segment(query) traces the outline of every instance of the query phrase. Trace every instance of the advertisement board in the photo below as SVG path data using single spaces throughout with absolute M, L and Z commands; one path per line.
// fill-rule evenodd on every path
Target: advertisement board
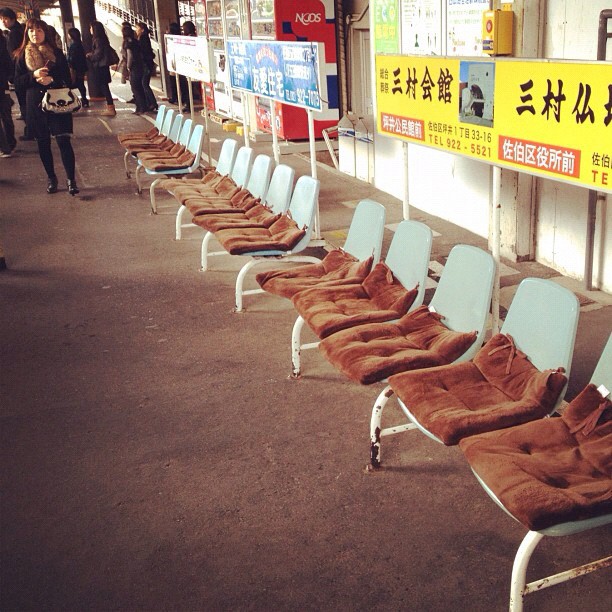
M 501 166 L 602 191 L 612 192 L 612 71 L 609 64 L 592 62 L 492 59 L 460 59 L 447 57 L 398 56 L 376 55 L 377 127 L 379 133 Z
M 258 41 L 227 41 L 230 80 L 232 88 L 239 89 L 263 97 L 302 108 L 320 111 L 322 107 L 322 97 L 326 99 L 326 92 L 321 90 L 319 60 L 324 46 L 319 43 L 304 42 Z
M 195 80 L 208 82 L 211 81 L 211 68 L 210 51 L 208 41 L 202 37 L 194 37 L 175 35 L 165 35 L 166 53 L 166 59 L 168 70 L 172 72 Z

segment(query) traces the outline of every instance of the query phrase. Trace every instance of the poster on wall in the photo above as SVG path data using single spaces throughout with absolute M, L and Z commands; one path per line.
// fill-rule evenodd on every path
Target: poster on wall
M 373 14 L 375 49 L 377 53 L 396 53 L 400 52 L 399 39 L 399 0 L 374 0 L 373 4 L 374 10 Z
M 401 52 L 405 54 L 436 55 L 442 55 L 442 19 L 441 0 L 403 0 L 401 6 Z
M 379 133 L 527 173 L 612 193 L 612 85 L 609 66 L 602 63 L 499 59 L 471 60 L 448 57 L 390 56 L 376 55 L 377 127 Z
M 486 55 L 482 50 L 482 13 L 490 9 L 490 0 L 447 0 L 447 54 L 453 56 L 482 56 Z

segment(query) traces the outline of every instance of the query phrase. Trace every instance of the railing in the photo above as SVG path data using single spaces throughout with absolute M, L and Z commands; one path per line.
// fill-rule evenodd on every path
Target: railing
M 155 41 L 158 48 L 157 31 L 156 23 L 152 20 L 142 15 L 129 10 L 124 9 L 109 2 L 105 2 L 98 0 L 94 3 L 104 11 L 116 16 L 122 21 L 129 22 L 133 27 L 139 22 L 145 23 L 149 29 L 152 42 Z

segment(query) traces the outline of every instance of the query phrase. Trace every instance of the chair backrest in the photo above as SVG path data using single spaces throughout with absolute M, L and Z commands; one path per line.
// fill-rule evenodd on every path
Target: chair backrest
M 216 167 L 217 172 L 221 175 L 229 175 L 233 167 L 238 149 L 238 142 L 228 137 L 223 143 L 219 156 Z
M 241 187 L 247 185 L 253 162 L 254 152 L 252 148 L 248 147 L 241 147 L 237 154 L 233 167 L 230 173 L 231 177 L 237 185 Z
M 470 359 L 482 345 L 484 338 L 490 306 L 495 275 L 495 262 L 491 254 L 477 247 L 461 244 L 454 246 L 449 255 L 434 295 L 429 305 L 445 318 L 441 321 L 450 329 L 463 332 L 478 331 L 477 339 L 467 352 L 456 361 L 464 361 Z
M 269 187 L 273 164 L 269 155 L 260 154 L 255 159 L 253 163 L 248 182 L 246 183 L 246 187 L 253 196 L 259 198 L 263 201 L 265 198 Z
M 194 161 L 190 167 L 189 172 L 195 171 L 198 167 L 200 162 L 202 147 L 204 136 L 204 126 L 199 124 L 195 126 L 195 127 L 189 140 L 188 150 L 195 155 Z
M 525 353 L 531 362 L 541 371 L 551 368 L 563 367 L 569 377 L 579 316 L 579 302 L 575 295 L 569 290 L 550 280 L 538 278 L 526 278 L 519 285 L 502 326 L 501 331 L 512 336 L 518 349 Z
M 183 122 L 183 118 L 182 114 L 177 114 L 173 119 L 171 128 L 169 133 L 168 138 L 174 142 L 178 142 L 179 136 Z
M 178 143 L 187 147 L 189 142 L 192 125 L 192 119 L 186 119 L 183 123 L 178 140 Z
M 154 127 L 159 131 L 160 131 L 163 124 L 164 119 L 167 108 L 166 105 L 161 104 L 158 108 L 155 121 L 154 123 Z
M 293 253 L 303 250 L 308 244 L 313 230 L 314 220 L 320 187 L 320 181 L 310 176 L 305 175 L 298 178 L 293 193 L 289 207 L 289 212 L 291 217 L 300 228 L 304 228 L 306 232 L 304 236 L 292 250 Z
M 610 335 L 599 360 L 592 376 L 590 382 L 598 386 L 602 384 L 605 385 L 608 390 L 612 391 L 612 333 Z
M 160 128 L 160 133 L 165 136 L 169 136 L 173 121 L 176 111 L 173 109 L 169 109 L 166 113 L 163 122 L 161 130 Z
M 295 170 L 284 164 L 279 164 L 274 170 L 268 189 L 265 200 L 265 204 L 276 214 L 286 212 L 289 206 L 295 175 Z
M 364 199 L 359 202 L 356 208 L 349 228 L 347 237 L 343 247 L 345 251 L 362 262 L 373 255 L 375 265 L 379 261 L 381 254 L 386 212 L 384 205 L 370 199 Z
M 424 224 L 416 221 L 404 220 L 398 226 L 394 235 L 384 262 L 406 289 L 411 289 L 418 285 L 418 293 L 410 309 L 415 309 L 423 303 L 433 237 L 431 229 Z

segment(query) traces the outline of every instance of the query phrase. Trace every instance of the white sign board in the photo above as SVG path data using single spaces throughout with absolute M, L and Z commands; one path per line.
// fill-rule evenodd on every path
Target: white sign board
M 171 72 L 176 73 L 195 80 L 208 82 L 212 81 L 211 69 L 210 48 L 207 39 L 200 37 L 196 37 L 173 35 L 165 35 L 167 68 Z

